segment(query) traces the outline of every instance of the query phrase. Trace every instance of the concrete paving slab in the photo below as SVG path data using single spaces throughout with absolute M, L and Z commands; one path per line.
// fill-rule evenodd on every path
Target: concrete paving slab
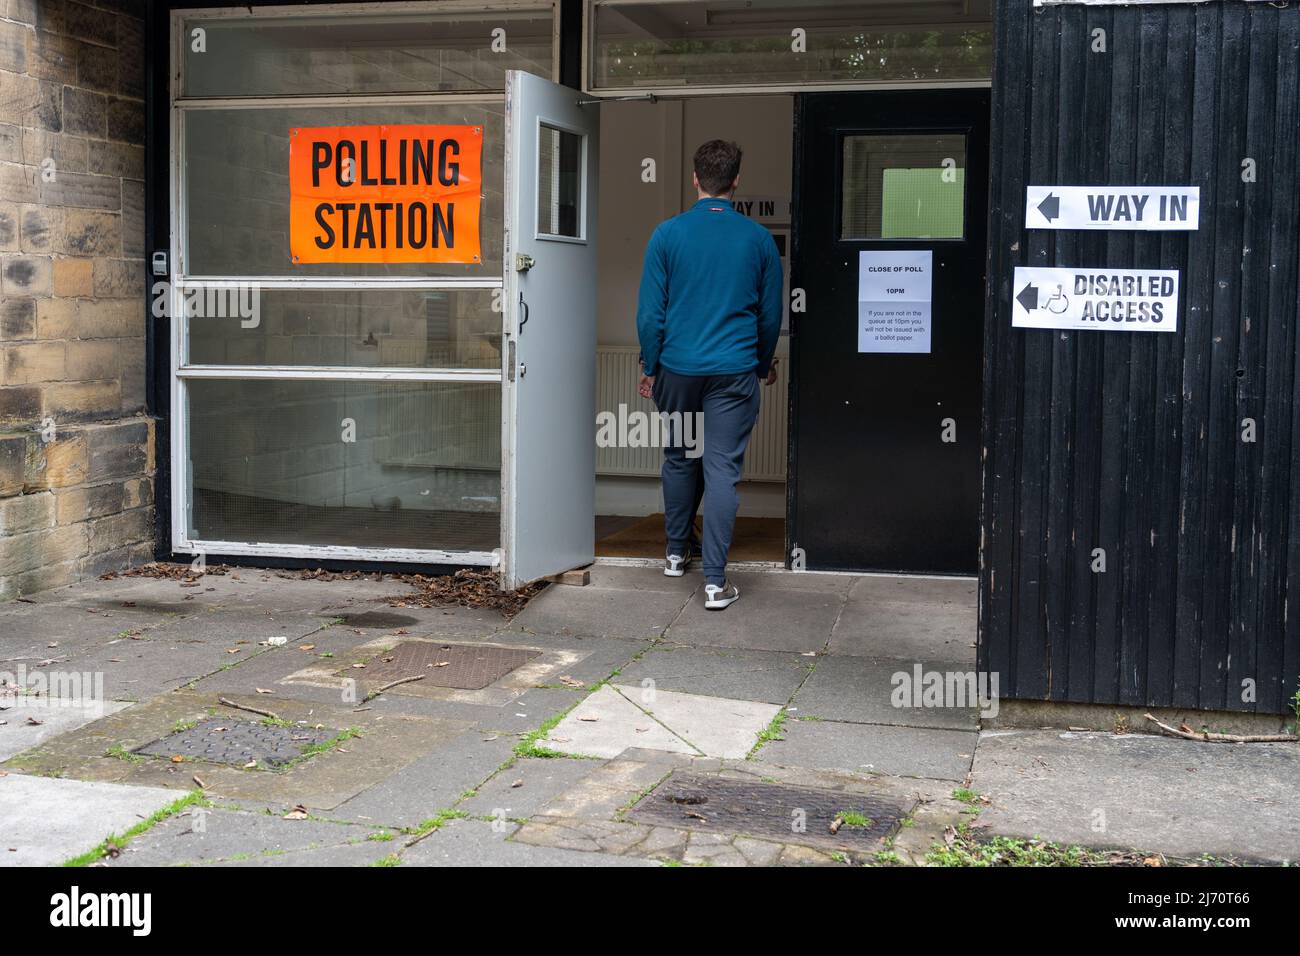
M 815 659 L 796 654 L 728 648 L 698 648 L 660 642 L 649 648 L 642 657 L 623 668 L 618 677 L 619 683 L 640 686 L 643 680 L 652 680 L 659 689 L 708 696 L 782 704 L 788 701 L 812 668 Z
M 618 691 L 704 755 L 727 759 L 743 759 L 758 742 L 758 736 L 771 722 L 782 707 L 778 704 L 686 694 L 638 686 L 614 685 Z
M 563 753 L 585 756 L 612 758 L 630 747 L 637 747 L 683 753 L 700 754 L 698 750 L 674 734 L 610 686 L 603 686 L 571 711 L 540 743 L 547 748 Z
M 826 647 L 845 599 L 835 588 L 799 588 L 777 575 L 737 572 L 731 576 L 741 593 L 740 601 L 722 611 L 709 611 L 704 608 L 702 598 L 692 599 L 665 635 L 673 643 L 701 646 L 729 647 L 802 653 L 819 652 Z
M 126 702 L 102 701 L 70 701 L 53 704 L 20 699 L 10 705 L 6 705 L 8 698 L 0 697 L 0 762 L 36 746 L 49 739 L 74 730 L 109 714 L 115 713 L 131 705 Z
M 512 627 L 563 635 L 585 635 L 639 640 L 659 637 L 677 616 L 690 596 L 685 592 L 561 586 L 549 588 L 533 600 L 511 623 Z
M 692 571 L 681 577 L 667 577 L 660 567 L 632 567 L 599 565 L 590 567 L 590 582 L 586 587 L 609 589 L 666 592 L 686 596 L 697 592 L 703 585 L 703 577 L 698 571 L 698 564 L 694 565 Z
M 373 866 L 397 853 L 400 848 L 399 842 L 368 842 L 321 847 L 264 855 L 255 855 L 245 859 L 219 862 L 211 865 L 223 867 L 350 867 Z
M 458 804 L 456 808 L 474 816 L 511 819 L 526 819 L 538 813 L 547 803 L 577 784 L 597 768 L 593 761 L 582 759 L 556 758 L 522 758 L 511 766 L 504 769 L 478 788 L 474 796 Z
M 836 624 L 830 642 L 830 653 L 869 657 L 968 662 L 973 668 L 975 659 L 977 600 L 975 581 L 965 579 L 934 579 L 872 576 L 858 579 L 849 593 L 843 612 Z
M 757 754 L 757 761 L 792 767 L 828 770 L 862 774 L 871 773 L 962 781 L 969 770 L 978 735 L 974 732 L 950 730 L 924 729 L 816 721 L 786 721 L 782 731 L 784 739 L 768 742 Z
M 149 866 L 194 865 L 225 861 L 251 861 L 260 856 L 276 855 L 305 849 L 361 843 L 380 831 L 367 827 L 313 819 L 289 821 L 281 816 L 219 808 L 190 807 L 130 841 L 117 858 L 106 862 L 110 866 Z M 388 845 L 400 845 L 391 840 Z
M 512 825 L 503 830 L 483 821 L 459 819 L 450 822 L 402 853 L 401 858 L 403 866 L 471 866 L 543 867 L 654 866 L 654 861 L 599 852 L 586 852 L 513 842 L 509 838 L 519 827 Z
M 414 827 L 456 804 L 466 791 L 476 788 L 486 780 L 511 756 L 516 740 L 509 736 L 496 737 L 472 729 L 386 777 L 376 775 L 379 782 L 360 792 L 329 812 L 331 818 L 377 826 Z
M 144 634 L 177 618 L 179 613 L 146 613 L 114 606 L 106 609 L 90 608 L 73 605 L 14 603 L 0 607 L 0 668 L 9 669 L 20 663 L 31 665 L 47 660 L 62 661 L 113 640 L 119 640 L 130 634 Z M 199 608 L 187 608 L 185 614 L 197 613 Z
M 536 596 L 511 623 L 511 627 L 560 635 L 582 635 L 598 637 L 621 637 L 628 640 L 645 640 L 660 636 L 689 600 L 689 594 L 684 592 L 644 591 L 637 589 L 551 587 Z
M 995 731 L 981 735 L 970 786 L 993 802 L 979 817 L 993 833 L 1099 847 L 1137 849 L 1191 860 L 1205 854 L 1271 861 L 1300 861 L 1300 816 L 1295 812 L 1296 784 L 1300 777 L 1300 749 L 1292 744 L 1208 744 L 1140 734 L 1066 733 L 1051 731 Z
M 0 818 L 4 823 L 0 838 L 0 866 L 52 866 L 92 849 L 111 834 L 120 834 L 181 797 L 175 790 L 30 776 L 11 773 L 0 777 Z
M 797 572 L 775 569 L 770 571 L 735 571 L 735 580 L 748 579 L 752 585 L 759 585 L 765 590 L 788 589 L 800 591 L 819 590 L 846 596 L 860 578 L 856 575 L 843 573 Z
M 242 662 L 266 652 L 267 648 L 253 644 L 241 645 L 204 641 L 191 641 L 171 635 L 154 640 L 124 640 L 101 646 L 59 665 L 75 671 L 85 671 L 102 674 L 107 700 L 137 701 L 181 687 L 192 681 L 226 667 L 236 666 L 235 655 Z M 227 648 L 239 647 L 238 655 L 227 653 Z
M 973 706 L 953 706 L 957 700 L 944 701 L 945 706 L 921 706 L 924 695 L 915 693 L 916 677 L 914 665 L 900 660 L 877 660 L 829 655 L 819 659 L 813 672 L 793 698 L 794 713 L 801 719 L 815 717 L 832 721 L 970 730 L 979 730 L 979 710 Z M 926 674 L 955 675 L 951 685 L 964 693 L 970 688 L 964 678 L 974 670 L 961 664 L 929 662 L 921 665 L 922 681 Z M 895 689 L 901 686 L 907 691 L 907 697 L 898 697 Z M 895 706 L 896 699 L 912 703 L 916 706 Z

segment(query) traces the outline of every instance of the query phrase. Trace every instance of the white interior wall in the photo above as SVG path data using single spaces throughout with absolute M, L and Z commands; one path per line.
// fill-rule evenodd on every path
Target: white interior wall
M 792 185 L 793 99 L 790 95 L 704 97 L 654 103 L 635 101 L 602 103 L 601 118 L 598 290 L 598 344 L 605 346 L 637 346 L 635 318 L 642 262 L 649 236 L 658 223 L 688 208 L 697 198 L 691 180 L 691 159 L 701 142 L 717 138 L 736 140 L 744 151 L 739 194 L 790 198 Z M 644 515 L 662 511 L 661 493 L 656 480 L 597 477 L 597 511 L 601 514 Z M 782 483 L 748 482 L 741 486 L 741 515 L 782 518 L 785 513 L 785 489 Z M 654 181 L 643 181 L 644 161 L 655 160 Z M 783 340 L 777 354 L 785 357 L 787 350 Z

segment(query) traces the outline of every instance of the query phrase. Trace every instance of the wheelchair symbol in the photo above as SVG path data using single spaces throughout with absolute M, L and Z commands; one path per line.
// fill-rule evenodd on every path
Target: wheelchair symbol
M 1043 307 L 1055 314 L 1063 314 L 1068 310 L 1069 304 L 1069 298 L 1063 292 L 1062 285 L 1057 284 L 1055 293 L 1047 299 Z

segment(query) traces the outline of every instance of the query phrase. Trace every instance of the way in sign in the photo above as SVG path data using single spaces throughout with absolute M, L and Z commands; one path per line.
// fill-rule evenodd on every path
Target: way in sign
M 1168 230 L 1191 231 L 1199 228 L 1199 187 L 1189 186 L 1163 187 L 1127 186 L 1105 187 L 1062 186 L 1028 186 L 1026 190 L 1026 228 L 1078 230 Z
M 1166 270 L 1085 269 L 1030 267 L 1017 267 L 1014 274 L 1013 326 L 1022 328 L 1164 332 L 1177 330 L 1179 272 Z

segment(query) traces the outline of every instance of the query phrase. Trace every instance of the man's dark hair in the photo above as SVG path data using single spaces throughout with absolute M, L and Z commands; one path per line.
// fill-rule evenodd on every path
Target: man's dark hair
M 721 194 L 730 188 L 740 171 L 742 151 L 737 143 L 720 140 L 711 140 L 701 145 L 694 154 L 694 170 L 700 186 L 707 194 L 715 196 Z

